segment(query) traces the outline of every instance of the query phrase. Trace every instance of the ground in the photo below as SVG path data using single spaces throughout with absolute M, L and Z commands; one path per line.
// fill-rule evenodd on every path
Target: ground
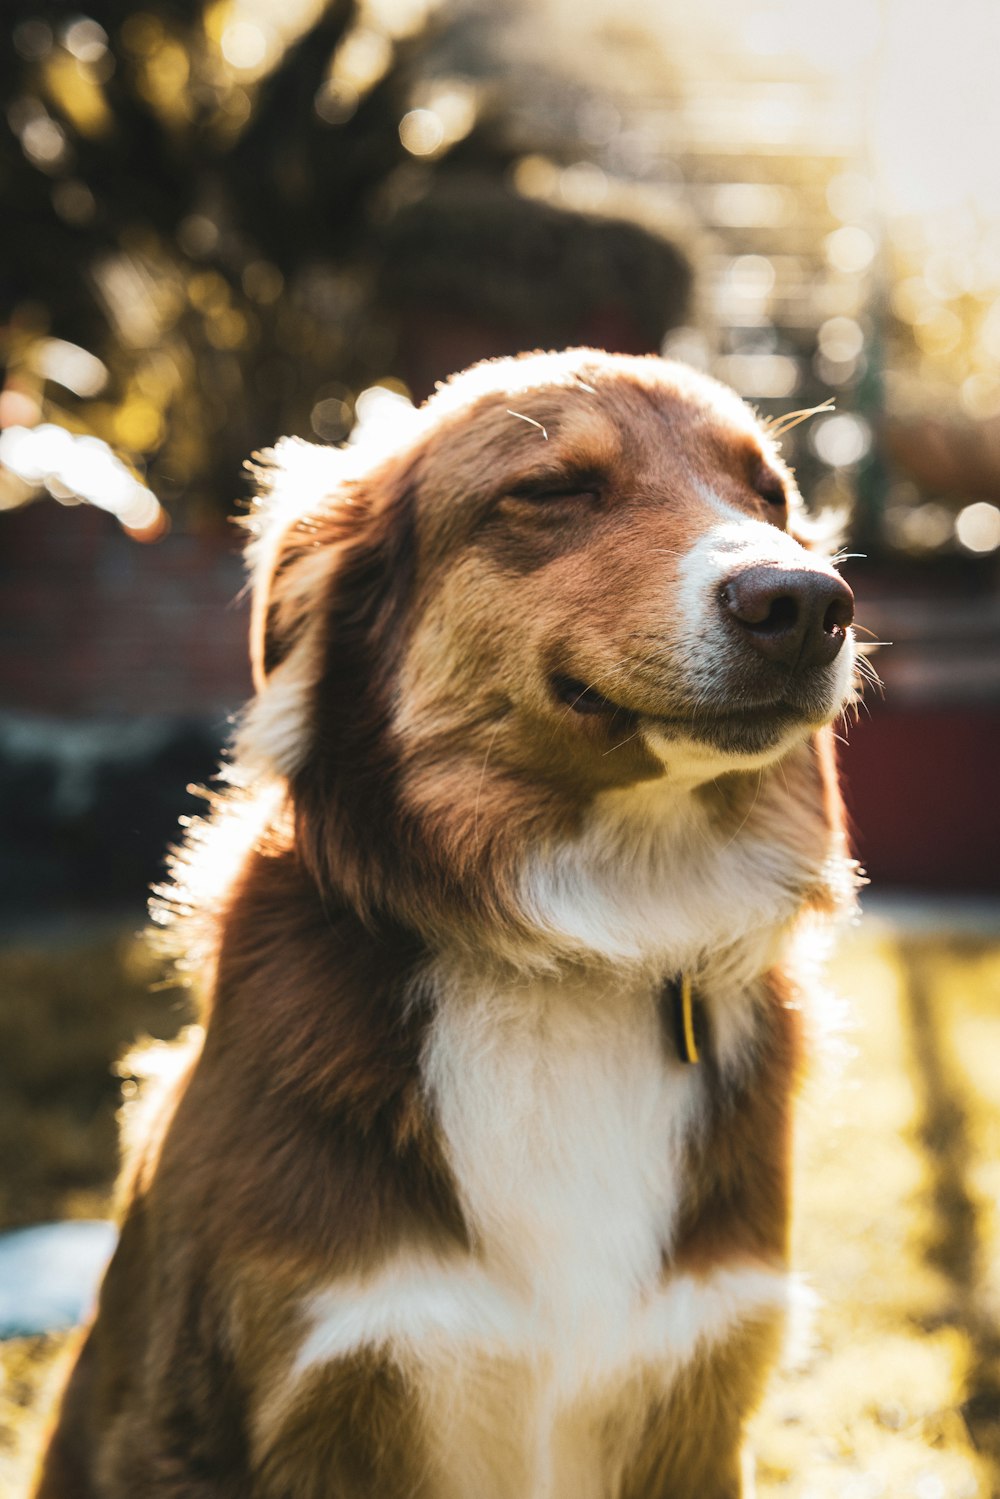
M 1000 1233 L 995 1205 L 1000 1187 L 1000 933 L 958 911 L 943 921 L 879 914 L 877 906 L 845 940 L 831 970 L 832 985 L 848 1003 L 848 1021 L 807 1087 L 799 1120 L 796 1260 L 817 1299 L 810 1334 L 774 1381 L 752 1432 L 762 1499 L 1000 1499 Z M 72 933 L 59 942 L 13 944 L 0 958 L 0 1052 L 10 1065 L 0 1102 L 0 1223 L 106 1213 L 114 1151 L 115 1057 L 137 1034 L 170 1035 L 189 1017 L 181 993 L 149 987 L 155 969 L 139 944 L 127 933 L 86 940 Z M 0 1344 L 0 1493 L 14 1499 L 22 1493 L 69 1342 L 64 1335 Z
M 840 1062 L 815 1079 L 804 1100 L 799 1131 L 796 1260 L 819 1298 L 810 1348 L 776 1379 L 755 1426 L 760 1499 L 974 1499 L 1000 1496 L 1000 1349 L 996 1201 L 1000 1175 L 1000 1101 L 995 1087 L 1000 1044 L 1000 944 L 978 934 L 918 934 L 872 917 L 843 945 L 832 974 L 837 990 L 849 1000 L 851 1020 Z

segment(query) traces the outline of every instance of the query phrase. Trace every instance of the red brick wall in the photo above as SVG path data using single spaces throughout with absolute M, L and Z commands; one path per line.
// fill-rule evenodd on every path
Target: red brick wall
M 853 827 L 855 849 L 865 866 L 876 891 L 893 887 L 985 894 L 1000 892 L 1000 793 L 997 786 L 1000 763 L 1000 709 L 953 708 L 945 710 L 916 706 L 899 711 L 874 703 L 870 717 L 864 716 L 849 731 L 849 742 L 840 757 L 846 784 L 845 793 Z
M 71 717 L 110 717 L 143 714 L 221 718 L 248 695 L 250 688 L 246 641 L 248 608 L 245 600 L 236 601 L 244 580 L 236 530 L 202 537 L 172 532 L 160 542 L 145 545 L 128 538 L 114 518 L 88 505 L 64 506 L 45 499 L 0 516 L 0 707 Z

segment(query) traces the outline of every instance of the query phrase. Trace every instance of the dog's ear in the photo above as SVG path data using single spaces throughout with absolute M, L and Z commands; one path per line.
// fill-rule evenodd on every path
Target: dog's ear
M 273 448 L 255 455 L 250 467 L 260 486 L 247 528 L 251 534 L 246 549 L 252 599 L 250 650 L 254 687 L 259 692 L 265 690 L 275 671 L 286 661 L 306 631 L 321 592 L 323 575 L 332 565 L 327 548 L 336 541 L 336 533 L 347 530 L 345 513 L 351 505 L 350 476 L 345 470 L 341 452 L 294 439 L 284 439 Z
M 385 848 L 399 845 L 392 828 L 392 718 L 414 574 L 414 523 L 421 445 L 408 443 L 396 454 L 344 451 L 288 442 L 278 445 L 259 474 L 265 492 L 249 550 L 253 591 L 251 652 L 256 693 L 243 715 L 234 746 L 235 776 L 264 774 L 286 781 L 299 855 L 324 890 L 349 890 L 356 910 L 375 906 L 380 882 L 371 875 Z
M 327 448 L 288 438 L 254 460 L 253 470 L 260 484 L 260 498 L 247 526 L 252 534 L 247 550 L 252 598 L 250 649 L 255 695 L 242 716 L 233 749 L 237 767 L 293 778 L 304 764 L 315 735 L 317 686 L 327 670 L 332 638 L 346 635 L 352 622 L 377 602 L 382 576 L 391 566 L 385 541 L 394 529 L 392 516 L 405 481 L 405 464 L 389 459 L 370 472 L 358 451 Z
M 255 695 L 242 715 L 233 751 L 238 767 L 288 776 L 297 769 L 308 743 L 307 712 L 318 667 L 320 625 L 330 578 L 337 565 L 337 535 L 346 530 L 343 512 L 351 505 L 338 451 L 287 438 L 272 448 L 256 455 L 249 466 L 259 485 L 258 499 L 246 525 L 250 535 L 246 550 L 251 595 L 250 654 Z

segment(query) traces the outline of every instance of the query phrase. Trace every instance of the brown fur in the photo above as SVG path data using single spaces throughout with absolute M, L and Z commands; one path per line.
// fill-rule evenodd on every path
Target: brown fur
M 39 1480 L 38 1499 L 368 1499 L 457 1499 L 463 1488 L 441 1431 L 463 1409 L 494 1472 L 516 1472 L 515 1442 L 538 1408 L 538 1372 L 496 1351 L 455 1385 L 389 1346 L 357 1348 L 289 1385 L 289 1367 L 308 1330 L 303 1308 L 318 1289 L 376 1271 L 403 1252 L 474 1265 L 482 1258 L 422 1069 L 437 1004 L 433 976 L 442 953 L 485 973 L 607 971 L 538 928 L 523 899 L 525 856 L 579 836 L 601 795 L 659 783 L 664 768 L 639 725 L 695 713 L 678 667 L 687 623 L 664 608 L 681 590 L 683 559 L 707 526 L 706 486 L 733 512 L 784 527 L 797 521 L 795 489 L 776 452 L 735 397 L 656 360 L 616 360 L 586 351 L 561 362 L 508 362 L 465 377 L 434 400 L 415 439 L 282 513 L 264 511 L 257 540 L 253 651 L 258 697 L 241 731 L 234 793 L 205 830 L 191 877 L 178 865 L 178 943 L 200 951 L 210 977 L 203 1044 L 148 1122 L 127 1165 L 123 1233 Z M 780 963 L 756 981 L 754 1043 L 742 1070 L 730 1077 L 709 1045 L 703 1065 L 704 1118 L 686 1144 L 677 1234 L 663 1252 L 663 1279 L 786 1264 L 791 1098 L 800 1058 L 799 990 Z M 569 1409 L 552 1437 L 570 1464 L 593 1452 L 603 1499 L 737 1499 L 743 1420 L 758 1398 L 779 1336 L 779 1318 L 761 1313 L 694 1355 L 675 1377 L 641 1369 Z M 790 884 L 774 894 L 777 928 L 801 911 L 833 911 L 843 893 L 829 873 L 843 857 L 842 819 L 821 691 L 802 687 L 800 738 L 771 763 L 709 775 L 695 794 L 712 830 L 732 842 L 747 831 L 772 843 Z M 770 667 L 747 659 L 724 688 L 732 707 L 771 691 Z M 567 678 L 624 707 L 583 715 L 557 689 Z M 237 835 L 211 889 L 200 879 L 232 823 Z M 791 508 L 775 505 L 774 485 L 784 485 Z
M 782 1263 L 787 1256 L 791 1157 L 791 1103 L 801 1052 L 801 1017 L 790 1001 L 788 985 L 780 974 L 768 975 L 759 1064 L 738 1087 L 728 1087 L 719 1079 L 712 1089 L 713 1112 L 708 1130 L 692 1145 L 685 1175 L 692 1186 L 672 1257 L 673 1268 L 697 1272 L 720 1262 Z M 710 1047 L 702 1065 L 716 1067 Z
M 614 1499 L 738 1499 L 743 1491 L 742 1429 L 748 1410 L 760 1400 L 765 1374 L 777 1352 L 780 1334 L 774 1323 L 749 1324 L 709 1357 L 696 1360 L 667 1396 L 641 1387 L 628 1391 L 621 1402 L 626 1421 L 641 1411 L 642 1428 L 632 1442 L 632 1455 L 625 1465 Z

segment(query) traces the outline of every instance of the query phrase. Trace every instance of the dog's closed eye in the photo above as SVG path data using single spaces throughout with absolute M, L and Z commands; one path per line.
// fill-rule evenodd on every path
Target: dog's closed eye
M 542 475 L 525 481 L 510 488 L 505 497 L 530 504 L 541 506 L 566 502 L 596 503 L 601 500 L 604 490 L 604 482 L 601 477 L 589 472 L 555 475 Z
M 787 496 L 785 484 L 779 474 L 765 464 L 760 464 L 752 478 L 752 484 L 758 496 L 771 506 L 778 510 L 783 509 L 787 504 Z

